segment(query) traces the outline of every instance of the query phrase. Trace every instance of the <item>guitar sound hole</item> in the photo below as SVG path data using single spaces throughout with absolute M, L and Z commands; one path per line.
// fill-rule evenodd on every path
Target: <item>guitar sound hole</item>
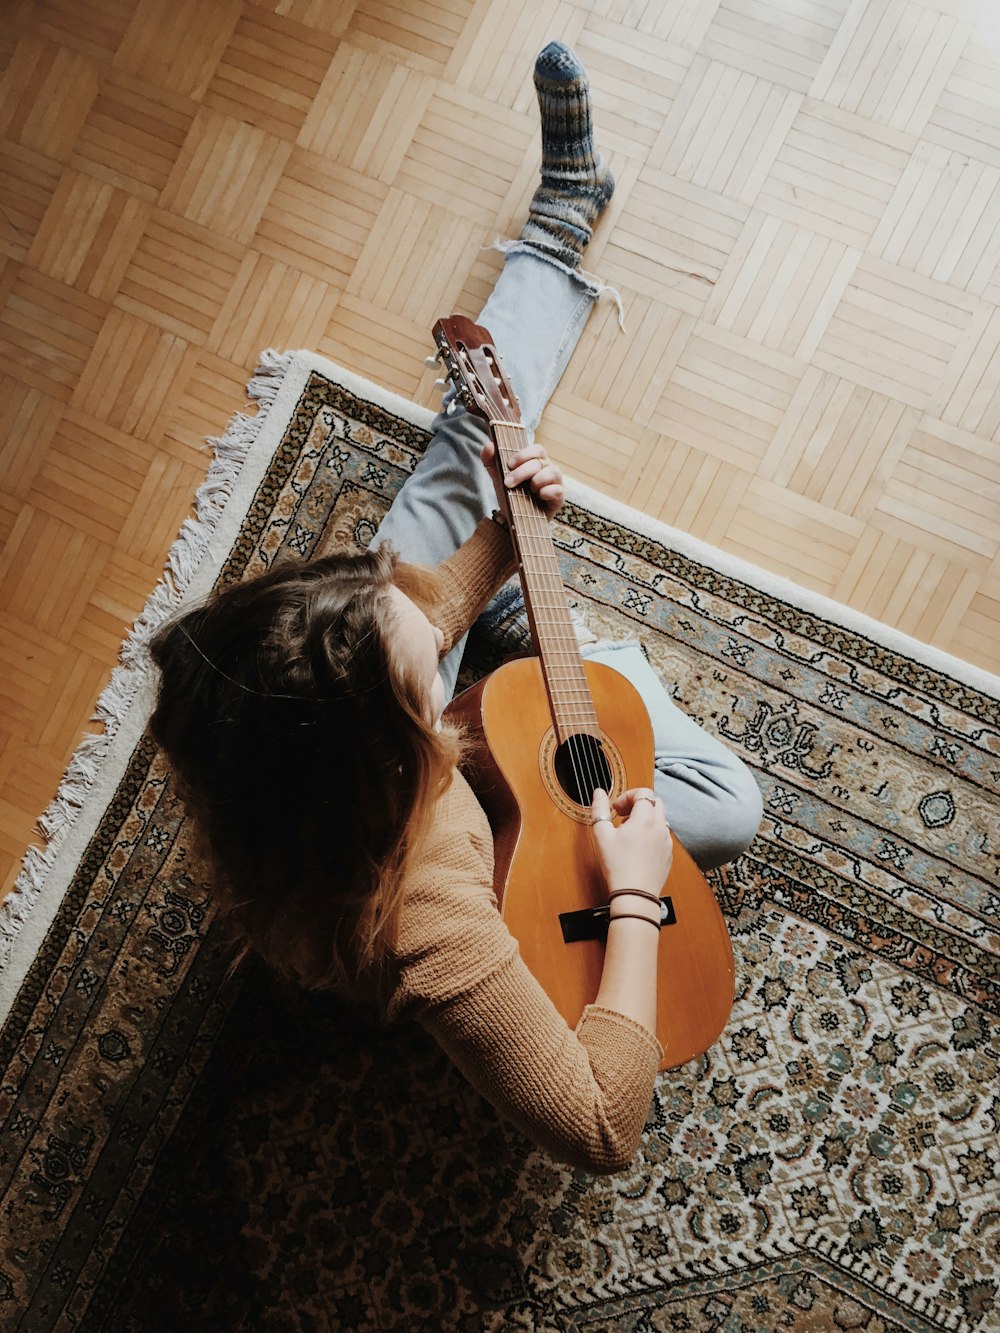
M 595 788 L 600 787 L 610 793 L 613 780 L 612 771 L 604 752 L 600 740 L 589 734 L 582 733 L 570 737 L 558 747 L 554 760 L 555 773 L 562 789 L 570 799 L 580 805 L 587 807 L 591 805 Z

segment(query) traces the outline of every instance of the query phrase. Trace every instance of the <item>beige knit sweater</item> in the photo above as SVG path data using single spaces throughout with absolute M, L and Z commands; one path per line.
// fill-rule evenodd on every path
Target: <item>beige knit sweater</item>
M 417 1019 L 434 1037 L 472 1083 L 498 1109 L 534 1141 L 560 1160 L 593 1172 L 620 1171 L 631 1161 L 641 1136 L 662 1051 L 654 1035 L 626 1016 L 591 1005 L 572 1031 L 522 961 L 518 947 L 499 914 L 493 890 L 493 844 L 487 819 L 465 779 L 457 772 L 439 803 L 430 840 L 407 876 L 400 928 L 384 1002 L 389 1019 Z M 503 529 L 487 519 L 440 571 L 447 579 L 448 598 L 431 616 L 445 633 L 446 649 L 459 638 L 514 567 L 510 539 Z

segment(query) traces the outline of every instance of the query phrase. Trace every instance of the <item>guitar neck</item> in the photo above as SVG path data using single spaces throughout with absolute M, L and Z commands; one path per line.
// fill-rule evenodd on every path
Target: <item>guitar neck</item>
M 541 663 L 558 743 L 582 732 L 601 737 L 595 709 L 586 677 L 547 518 L 522 487 L 507 494 L 511 529 L 533 641 Z M 502 476 L 509 470 L 509 459 L 525 444 L 525 430 L 520 424 L 491 420 L 490 427 L 497 449 Z

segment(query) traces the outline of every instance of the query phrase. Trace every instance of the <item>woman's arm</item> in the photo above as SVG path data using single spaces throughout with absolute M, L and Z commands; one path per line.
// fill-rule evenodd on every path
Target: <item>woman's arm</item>
M 509 533 L 505 527 L 489 519 L 483 519 L 466 543 L 436 568 L 446 584 L 443 600 L 428 614 L 445 636 L 444 653 L 465 633 L 501 586 L 515 572 L 516 563 Z M 561 472 L 548 458 L 543 447 L 534 441 L 511 457 L 509 470 L 502 481 L 497 468 L 494 443 L 488 439 L 481 452 L 481 457 L 492 478 L 501 515 L 507 512 L 507 491 L 524 485 L 549 518 L 553 518 L 563 504 L 564 488 Z
M 489 828 L 463 779 L 456 777 L 443 802 L 437 837 L 409 878 L 395 961 L 395 983 L 387 1005 L 389 1018 L 414 1018 L 427 1028 L 479 1091 L 535 1141 L 558 1158 L 593 1172 L 621 1171 L 631 1160 L 642 1133 L 662 1052 L 655 1035 L 655 960 L 656 928 L 644 921 L 622 920 L 610 925 L 604 979 L 595 1000 L 572 1031 L 521 959 L 516 943 L 498 913 L 492 891 L 492 847 Z M 633 888 L 643 876 L 655 878 L 669 854 L 661 810 L 631 794 L 617 803 L 619 815 L 634 811 L 618 829 L 606 818 L 594 826 L 609 851 L 600 854 L 612 876 L 627 876 Z M 626 897 L 614 899 L 613 910 L 651 911 L 648 901 Z M 595 804 L 595 814 L 610 814 L 606 796 Z
M 626 1015 L 654 1032 L 656 1027 L 659 910 L 658 899 L 672 864 L 672 841 L 661 801 L 650 788 L 635 788 L 624 793 L 612 804 L 622 823 L 613 825 L 611 802 L 603 790 L 595 791 L 592 812 L 595 847 L 611 897 L 611 914 L 603 972 L 596 1003 Z
M 490 899 L 483 893 L 464 907 L 461 919 L 436 941 L 424 940 L 421 952 L 405 962 L 390 1009 L 390 1017 L 414 1017 L 433 1036 L 476 1089 L 527 1136 L 558 1159 L 593 1173 L 623 1170 L 635 1154 L 645 1123 L 662 1049 L 650 1031 L 633 1019 L 596 1005 L 587 1009 L 573 1032 L 528 969 Z
M 444 635 L 443 654 L 447 652 L 468 630 L 499 588 L 509 579 L 517 567 L 509 532 L 488 518 L 481 521 L 469 539 L 447 560 L 436 567 L 443 584 L 443 598 L 432 608 L 427 608 L 428 616 Z

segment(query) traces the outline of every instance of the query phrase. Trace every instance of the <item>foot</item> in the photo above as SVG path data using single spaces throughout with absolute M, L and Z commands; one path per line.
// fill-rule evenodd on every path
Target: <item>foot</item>
M 538 56 L 533 74 L 541 118 L 542 140 L 541 182 L 534 195 L 520 239 L 552 254 L 570 267 L 577 268 L 597 221 L 615 190 L 613 175 L 595 148 L 588 81 L 585 70 L 573 51 L 563 43 L 551 42 Z

